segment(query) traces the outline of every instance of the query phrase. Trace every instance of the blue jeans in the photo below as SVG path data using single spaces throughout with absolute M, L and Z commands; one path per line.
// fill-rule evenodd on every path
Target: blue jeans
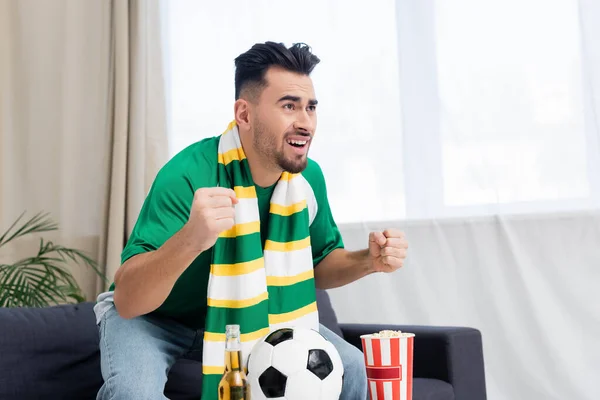
M 102 317 L 99 325 L 100 335 L 101 370 L 104 382 L 97 396 L 97 400 L 166 399 L 163 393 L 167 379 L 168 372 L 177 359 L 189 352 L 202 349 L 202 331 L 196 331 L 175 322 L 152 316 L 143 316 L 127 320 L 120 317 L 115 308 L 111 307 Z M 367 400 L 367 382 L 363 353 L 321 324 L 320 333 L 335 346 L 342 360 L 344 368 L 344 382 L 340 399 L 345 400 Z

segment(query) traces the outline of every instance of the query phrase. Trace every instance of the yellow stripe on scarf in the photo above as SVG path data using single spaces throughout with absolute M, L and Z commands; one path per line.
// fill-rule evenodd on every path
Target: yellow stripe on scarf
M 305 281 L 314 277 L 314 269 L 309 270 L 301 273 L 294 276 L 267 276 L 267 285 L 272 286 L 287 286 L 295 284 L 301 282 Z
M 291 312 L 279 314 L 269 314 L 269 324 L 275 324 L 286 323 L 300 318 L 313 312 L 317 312 L 317 306 L 316 301 L 306 306 Z
M 238 199 L 243 198 L 257 198 L 255 186 L 244 187 L 242 186 L 235 186 L 234 189 L 235 194 Z
M 238 224 L 234 225 L 231 229 L 224 231 L 219 234 L 219 237 L 226 238 L 234 238 L 236 237 L 260 232 L 260 224 L 257 220 L 252 222 Z
M 221 375 L 224 373 L 225 367 L 223 366 L 209 366 L 203 365 L 202 368 L 203 374 L 208 375 Z
M 307 200 L 302 200 L 302 201 L 288 206 L 272 203 L 270 205 L 270 214 L 276 214 L 282 216 L 289 216 L 295 213 L 299 212 L 303 210 L 307 207 Z
M 306 248 L 310 246 L 310 236 L 301 240 L 286 242 L 277 242 L 269 240 L 266 240 L 264 250 L 272 251 L 287 252 Z
M 255 297 L 247 299 L 239 300 L 217 299 L 207 298 L 207 305 L 211 307 L 234 308 L 244 308 L 252 306 L 258 304 L 263 301 L 268 299 L 268 292 L 265 292 Z
M 299 176 L 300 175 L 302 175 L 298 173 L 294 174 L 284 171 L 281 176 L 280 179 L 280 181 L 289 181 Z
M 240 161 L 246 159 L 246 156 L 243 150 L 244 149 L 240 147 L 240 148 L 233 149 L 228 151 L 224 153 L 219 153 L 218 156 L 218 162 L 222 164 L 227 165 L 233 161 L 235 160 Z
M 210 273 L 216 276 L 237 276 L 247 274 L 258 270 L 264 268 L 264 258 L 262 257 L 255 260 L 244 262 L 232 264 L 211 264 L 211 268 Z

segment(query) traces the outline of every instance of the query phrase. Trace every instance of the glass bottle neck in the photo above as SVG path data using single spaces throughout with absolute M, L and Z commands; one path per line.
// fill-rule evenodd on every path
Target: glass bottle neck
M 232 371 L 240 370 L 241 358 L 241 346 L 239 325 L 228 325 L 226 328 L 225 357 L 225 366 L 226 371 Z
M 226 341 L 225 345 L 225 349 L 228 351 L 239 351 L 241 348 L 241 344 L 239 338 L 227 338 Z
M 239 325 L 226 325 L 226 342 L 225 346 L 226 350 L 233 351 L 240 350 L 241 345 L 240 340 L 240 332 Z

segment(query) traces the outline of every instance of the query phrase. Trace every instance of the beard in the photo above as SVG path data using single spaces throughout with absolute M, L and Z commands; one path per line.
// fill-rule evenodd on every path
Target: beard
M 282 170 L 294 174 L 302 172 L 306 168 L 308 160 L 307 155 L 298 155 L 286 156 L 283 148 L 286 143 L 280 143 L 277 135 L 271 132 L 268 127 L 257 120 L 253 126 L 254 134 L 253 146 L 257 152 L 270 167 Z M 298 134 L 306 136 L 306 134 L 298 133 Z M 291 132 L 292 135 L 297 132 Z

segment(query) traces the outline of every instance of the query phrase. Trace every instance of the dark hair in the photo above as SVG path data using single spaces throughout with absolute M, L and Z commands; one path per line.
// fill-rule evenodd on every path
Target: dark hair
M 238 100 L 243 89 L 251 87 L 251 89 L 263 89 L 266 85 L 265 74 L 269 67 L 274 66 L 278 66 L 290 71 L 302 74 L 309 75 L 320 60 L 316 55 L 312 54 L 310 47 L 303 43 L 297 43 L 287 49 L 283 43 L 270 42 L 254 44 L 251 49 L 235 58 L 235 99 Z

